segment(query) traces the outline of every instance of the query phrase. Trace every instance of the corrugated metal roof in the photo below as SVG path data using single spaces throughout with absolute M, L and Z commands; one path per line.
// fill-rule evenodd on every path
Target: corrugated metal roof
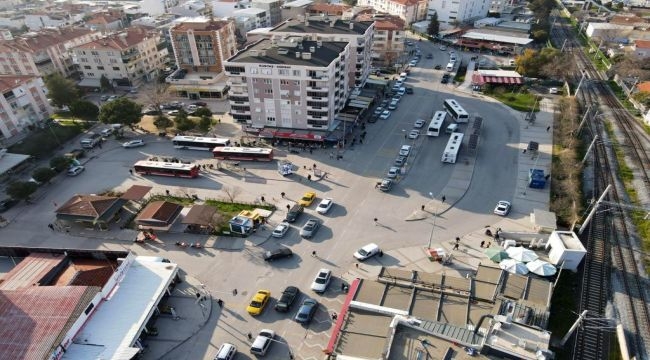
M 115 293 L 109 298 L 101 303 L 91 318 L 84 326 L 75 338 L 74 343 L 65 354 L 63 359 L 73 359 L 86 360 L 88 355 L 87 347 L 102 348 L 101 353 L 94 358 L 122 360 L 120 359 L 130 359 L 139 350 L 132 346 L 138 338 L 140 332 L 150 317 L 151 310 L 159 301 L 167 287 L 178 271 L 176 264 L 140 259 L 136 258 L 128 269 L 123 279 L 116 287 Z
M 504 43 L 514 44 L 521 45 L 526 45 L 532 42 L 534 39 L 527 38 L 499 35 L 486 33 L 476 32 L 468 32 L 461 37 L 468 38 L 478 40 L 490 41 L 494 41 Z

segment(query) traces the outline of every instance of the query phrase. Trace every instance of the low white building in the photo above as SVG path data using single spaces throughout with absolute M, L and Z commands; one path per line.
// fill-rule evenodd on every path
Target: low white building
M 47 99 L 43 80 L 41 77 L 12 75 L 0 75 L 0 90 L 2 95 L 0 95 L 0 134 L 5 138 L 9 138 L 21 132 L 27 127 L 47 118 L 52 114 L 52 109 Z
M 588 37 L 601 39 L 608 40 L 620 37 L 625 37 L 634 30 L 634 25 L 624 25 L 608 23 L 598 23 L 590 22 L 587 26 L 585 32 Z
M 639 58 L 646 58 L 650 57 L 650 41 L 646 40 L 635 40 L 633 45 L 632 48 L 635 56 Z
M 369 6 L 377 11 L 400 17 L 408 24 L 423 20 L 427 17 L 427 0 L 359 0 L 357 4 L 359 6 Z
M 447 29 L 458 23 L 466 22 L 486 17 L 491 6 L 491 0 L 460 0 L 456 1 L 444 0 L 430 0 L 428 4 L 428 18 L 434 13 L 437 13 L 440 24 L 442 29 Z
M 576 272 L 578 267 L 585 256 L 587 252 L 577 235 L 573 232 L 569 231 L 553 231 L 551 234 L 545 247 L 549 252 L 549 263 L 570 271 Z
M 241 35 L 245 36 L 247 32 L 251 30 L 270 26 L 268 14 L 266 10 L 258 8 L 247 8 L 233 11 L 233 17 L 235 21 L 235 26 Z

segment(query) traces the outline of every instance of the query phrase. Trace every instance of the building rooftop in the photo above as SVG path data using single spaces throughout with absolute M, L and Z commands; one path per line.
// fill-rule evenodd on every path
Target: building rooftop
M 390 15 L 385 15 L 381 17 L 377 17 L 371 13 L 365 13 L 357 15 L 356 19 L 360 21 L 375 21 L 375 30 L 383 31 L 388 30 L 403 30 L 405 27 L 405 21 L 399 17 Z
M 213 20 L 203 17 L 196 17 L 192 18 L 188 18 L 184 21 L 172 26 L 171 31 L 175 31 L 184 32 L 190 30 L 215 31 L 219 30 L 225 26 L 229 23 L 229 21 L 217 20 Z
M 75 49 L 106 50 L 114 49 L 120 51 L 132 48 L 146 39 L 152 37 L 157 36 L 158 33 L 148 28 L 142 27 L 129 27 L 123 31 L 98 39 L 76 47 Z
M 36 78 L 35 76 L 25 75 L 24 76 L 20 75 L 0 75 L 0 91 L 5 92 L 9 91 L 22 85 Z
M 140 350 L 133 345 L 151 315 L 151 309 L 160 299 L 179 270 L 176 264 L 155 261 L 147 257 L 142 258 L 130 255 L 124 260 L 123 266 L 128 266 L 122 278 L 118 278 L 114 288 L 85 324 L 76 336 L 73 343 L 64 354 L 63 359 L 102 359 L 131 358 Z
M 314 33 L 333 34 L 342 34 L 361 35 L 365 33 L 370 26 L 372 26 L 372 22 L 345 21 L 338 19 L 330 21 L 326 21 L 313 19 L 308 19 L 308 21 L 302 21 L 295 19 L 290 19 L 271 30 L 271 33 L 301 33 L 310 34 Z
M 634 44 L 637 49 L 650 49 L 650 40 L 634 40 Z
M 333 15 L 340 14 L 352 8 L 351 6 L 344 4 L 339 4 L 317 3 L 313 3 L 308 8 L 309 13 L 316 13 L 329 14 Z
M 72 27 L 63 27 L 65 28 L 49 29 L 43 29 L 37 32 L 30 32 L 22 35 L 11 40 L 0 42 L 0 46 L 6 46 L 20 50 L 33 52 L 40 51 L 50 46 L 64 43 L 73 39 L 87 35 L 91 33 L 95 33 L 95 31 L 86 28 Z
M 316 41 L 301 40 L 299 37 L 293 37 L 284 40 L 275 47 L 270 39 L 263 39 L 241 51 L 227 61 L 234 63 L 247 63 L 285 65 L 293 65 L 317 67 L 326 67 L 335 60 L 348 44 L 348 42 L 339 42 L 323 41 L 320 47 Z M 296 58 L 296 53 L 302 54 Z
M 287 2 L 283 4 L 283 8 L 296 8 L 305 7 L 313 3 L 313 0 L 294 0 L 296 1 Z
M 99 217 L 110 208 L 114 205 L 118 198 L 109 196 L 87 195 L 74 195 L 73 197 L 55 211 L 58 214 L 72 215 L 79 216 L 84 216 Z
M 470 30 L 461 37 L 471 39 L 489 41 L 494 41 L 503 43 L 507 43 L 519 45 L 526 45 L 534 41 L 533 39 L 517 36 L 504 35 L 484 30 L 484 28 L 477 30 Z M 512 33 L 513 35 L 516 33 Z

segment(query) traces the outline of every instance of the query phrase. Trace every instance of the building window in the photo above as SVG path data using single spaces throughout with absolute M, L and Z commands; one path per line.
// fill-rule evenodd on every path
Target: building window
M 102 66 L 97 66 L 97 70 L 104 70 L 104 67 Z
M 301 71 L 299 70 L 293 70 L 293 76 L 297 77 L 301 76 Z
M 287 80 L 280 80 L 280 85 L 289 85 L 289 81 Z
M 264 84 L 272 84 L 272 80 L 270 79 L 263 79 Z
M 271 89 L 265 89 L 264 92 L 266 94 L 273 94 L 273 90 Z
M 92 67 L 88 65 L 84 65 L 84 69 L 88 70 L 92 69 Z
M 111 68 L 115 71 L 120 71 L 120 68 L 118 67 L 113 67 Z
M 85 74 L 90 77 L 94 77 L 96 75 L 93 73 L 89 72 Z
M 260 70 L 260 73 L 264 75 L 272 75 L 272 69 L 264 68 Z
M 101 59 L 97 58 L 94 58 L 94 62 L 97 64 L 101 64 L 102 62 L 101 63 Z
M 258 69 L 256 68 L 250 68 L 249 70 L 251 71 L 248 71 L 252 74 L 256 74 L 258 73 Z
M 80 58 L 81 62 L 86 63 L 88 62 L 88 59 L 86 58 L 81 58 L 81 60 Z
M 290 75 L 290 71 L 286 69 L 278 69 L 278 73 L 279 75 L 288 76 Z
M 91 51 L 91 54 L 95 56 L 98 56 L 100 54 L 96 51 Z
M 276 121 L 275 118 L 276 117 L 267 117 L 267 121 L 270 122 L 274 122 Z

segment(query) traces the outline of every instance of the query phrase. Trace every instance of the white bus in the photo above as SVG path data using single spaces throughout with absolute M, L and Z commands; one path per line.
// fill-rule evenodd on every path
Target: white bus
M 205 150 L 212 151 L 216 147 L 224 147 L 230 145 L 230 140 L 225 138 L 198 137 L 192 136 L 175 136 L 172 140 L 174 147 L 178 149 Z
M 469 115 L 458 103 L 455 99 L 446 99 L 443 104 L 448 113 L 454 118 L 456 122 L 461 123 L 467 123 L 469 120 Z
M 442 163 L 455 163 L 461 146 L 463 137 L 463 133 L 453 133 L 450 137 L 442 156 Z
M 439 136 L 443 128 L 445 119 L 447 115 L 447 111 L 436 111 L 433 116 L 427 130 L 427 136 Z

